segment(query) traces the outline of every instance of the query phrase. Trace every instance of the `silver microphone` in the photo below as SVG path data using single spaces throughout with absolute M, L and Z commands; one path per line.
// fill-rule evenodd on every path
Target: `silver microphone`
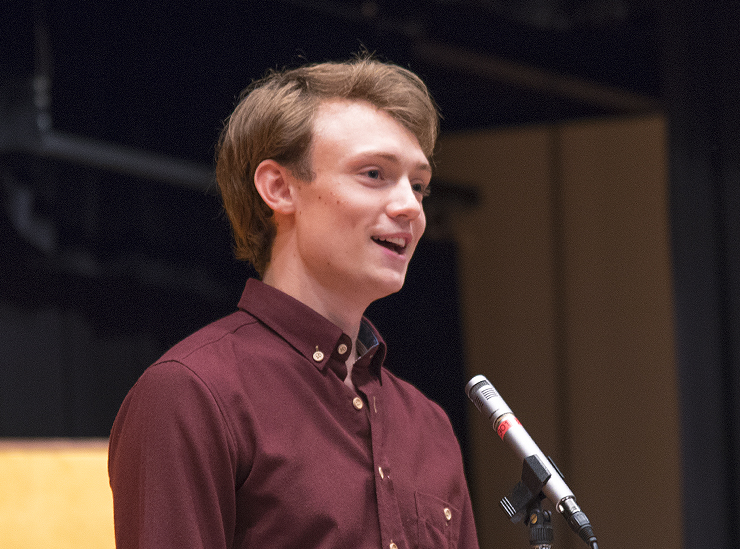
M 544 494 L 564 517 L 573 530 L 587 543 L 592 545 L 597 542 L 589 521 L 576 502 L 575 496 L 565 483 L 560 472 L 542 452 L 521 424 L 512 411 L 485 376 L 477 375 L 468 382 L 465 388 L 466 394 L 475 405 L 492 423 L 494 429 L 500 438 L 511 446 L 517 457 L 523 461 L 530 456 L 536 456 L 550 475 L 542 489 Z

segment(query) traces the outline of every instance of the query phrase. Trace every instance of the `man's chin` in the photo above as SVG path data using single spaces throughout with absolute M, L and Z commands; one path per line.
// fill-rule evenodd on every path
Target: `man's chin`
M 388 277 L 382 280 L 382 283 L 378 285 L 378 297 L 375 299 L 379 299 L 399 292 L 403 288 L 405 281 L 405 271 L 403 275 L 399 274 L 394 277 Z

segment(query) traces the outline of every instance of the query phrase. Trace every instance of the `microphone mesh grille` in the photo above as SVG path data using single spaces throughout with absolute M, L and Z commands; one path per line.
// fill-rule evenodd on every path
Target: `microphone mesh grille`
M 488 384 L 488 386 L 481 389 L 481 393 L 487 400 L 498 397 L 500 396 L 492 385 Z
M 468 395 L 479 411 L 484 412 L 484 403 L 481 397 L 487 400 L 497 397 L 498 394 L 493 386 L 485 379 L 480 381 L 470 388 Z

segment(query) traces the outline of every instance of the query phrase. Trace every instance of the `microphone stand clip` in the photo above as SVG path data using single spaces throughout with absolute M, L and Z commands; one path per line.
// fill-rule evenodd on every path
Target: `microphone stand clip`
M 521 479 L 507 496 L 500 501 L 501 506 L 513 523 L 518 523 L 523 519 L 529 530 L 530 546 L 536 549 L 551 549 L 551 543 L 554 537 L 550 512 L 542 509 L 541 501 L 545 498 L 542 489 L 552 475 L 542 463 L 538 455 L 531 455 L 524 459 Z

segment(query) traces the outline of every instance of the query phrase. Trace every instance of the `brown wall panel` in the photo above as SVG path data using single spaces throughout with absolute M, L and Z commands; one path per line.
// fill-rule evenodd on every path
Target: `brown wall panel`
M 551 158 L 551 136 L 547 127 L 510 131 L 444 136 L 437 159 L 437 176 L 446 181 L 456 181 L 477 186 L 481 196 L 480 207 L 454 221 L 454 232 L 460 247 L 461 296 L 469 378 L 476 374 L 486 375 L 542 446 L 557 459 L 558 396 L 551 389 L 556 383 L 553 283 L 554 246 L 552 234 Z M 471 405 L 470 418 L 473 460 L 471 475 L 481 547 L 516 547 L 526 540 L 523 527 L 512 525 L 499 508 L 498 501 L 509 492 L 521 475 L 521 465 L 495 435 L 490 425 Z
M 575 123 L 560 128 L 564 232 L 564 290 L 570 442 L 568 465 L 575 493 L 588 504 L 590 518 L 600 526 L 605 547 L 682 546 L 681 528 L 678 393 L 674 351 L 671 270 L 669 251 L 667 165 L 664 123 L 660 119 Z
M 475 211 L 455 219 L 453 230 L 460 245 L 460 273 L 468 375 L 486 374 L 546 454 L 553 456 L 591 520 L 603 547 L 681 546 L 681 529 L 677 391 L 675 374 L 667 212 L 666 129 L 661 117 L 596 121 L 442 136 L 435 175 L 446 181 L 477 186 L 481 193 L 481 204 Z M 509 523 L 497 503 L 519 479 L 522 467 L 495 435 L 486 420 L 471 407 L 472 469 L 470 473 L 481 543 L 483 548 L 527 546 L 526 527 Z M 555 547 L 579 547 L 583 545 L 556 517 Z

